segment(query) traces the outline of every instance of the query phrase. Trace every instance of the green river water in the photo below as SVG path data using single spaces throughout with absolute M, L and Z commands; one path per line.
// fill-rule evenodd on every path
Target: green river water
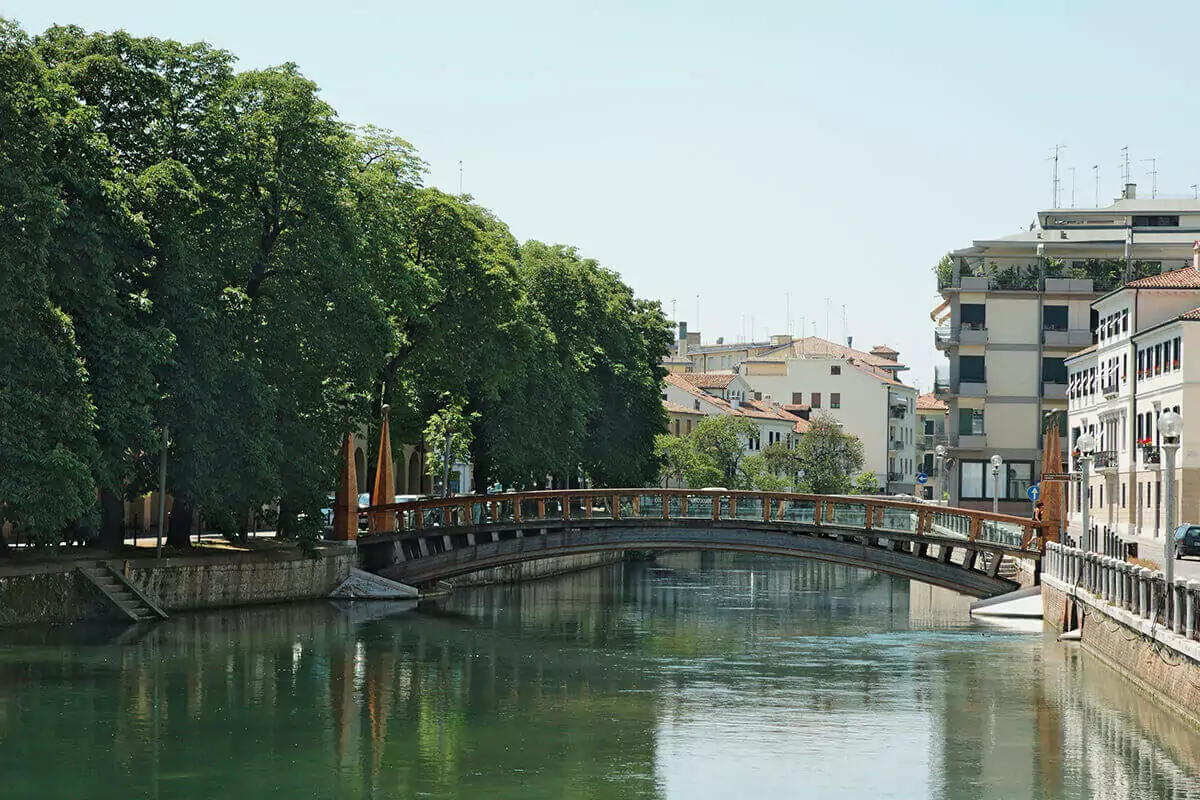
M 1200 731 L 1139 693 L 1088 654 L 1041 634 L 1040 624 L 1008 627 L 968 619 L 966 598 L 901 579 L 810 561 L 680 553 L 517 586 L 465 589 L 431 606 L 319 603 L 180 615 L 148 631 L 90 626 L 0 633 L 0 798 L 180 798 L 755 798 L 1200 798 Z

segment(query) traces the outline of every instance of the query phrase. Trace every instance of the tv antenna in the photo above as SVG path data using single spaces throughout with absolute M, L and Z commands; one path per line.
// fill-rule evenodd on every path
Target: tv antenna
M 1071 208 L 1075 208 L 1076 204 L 1075 200 L 1076 178 L 1076 167 L 1073 166 L 1068 168 L 1071 175 Z
M 1056 208 L 1060 207 L 1059 198 L 1059 189 L 1060 185 L 1059 172 L 1059 163 L 1061 150 L 1066 148 L 1066 144 L 1055 144 L 1053 154 L 1046 159 L 1054 161 L 1053 176 L 1053 193 L 1052 208 Z
M 1122 161 L 1118 165 L 1122 170 L 1122 191 L 1121 195 L 1123 198 L 1125 186 L 1131 182 L 1131 177 L 1129 157 L 1129 150 L 1128 146 L 1121 147 L 1122 157 Z
M 1151 170 L 1146 173 L 1146 174 L 1151 176 L 1152 180 L 1151 197 L 1156 199 L 1157 189 L 1157 180 L 1158 172 L 1156 166 L 1157 158 L 1149 158 L 1145 159 L 1140 159 L 1142 163 L 1151 163 Z
M 463 161 L 459 159 L 458 163 L 459 169 L 459 194 L 461 195 L 463 192 Z
M 1095 207 L 1099 209 L 1100 178 L 1098 170 L 1099 168 L 1098 164 L 1092 167 L 1094 173 L 1095 191 Z

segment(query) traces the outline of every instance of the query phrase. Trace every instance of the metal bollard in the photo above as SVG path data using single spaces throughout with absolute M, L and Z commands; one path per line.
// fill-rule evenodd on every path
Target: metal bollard
M 1188 581 L 1186 585 L 1186 611 L 1185 634 L 1189 639 L 1195 639 L 1197 634 L 1197 608 L 1200 592 L 1200 582 L 1196 581 Z
M 1171 628 L 1174 633 L 1178 634 L 1182 634 L 1184 629 L 1184 607 L 1186 591 L 1186 580 L 1182 578 L 1176 578 L 1170 588 L 1171 607 L 1172 611 L 1171 620 Z
M 1148 587 L 1149 581 L 1148 577 L 1150 572 L 1147 568 L 1139 567 L 1136 572 L 1137 590 L 1137 612 L 1139 616 L 1145 618 L 1149 613 L 1150 606 L 1149 601 Z
M 1160 602 L 1157 589 L 1158 578 L 1156 574 L 1148 570 L 1147 571 L 1146 581 L 1149 598 L 1149 610 L 1148 619 L 1152 622 L 1157 622 L 1160 609 Z

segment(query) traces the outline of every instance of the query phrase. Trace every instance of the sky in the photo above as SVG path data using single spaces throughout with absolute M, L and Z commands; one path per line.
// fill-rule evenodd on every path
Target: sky
M 905 379 L 927 391 L 942 356 L 935 350 L 929 313 L 937 303 L 933 266 L 944 253 L 980 239 L 1014 233 L 1053 201 L 1051 148 L 1064 143 L 1060 164 L 1062 205 L 1071 205 L 1072 175 L 1077 206 L 1095 205 L 1094 164 L 1099 166 L 1101 205 L 1119 193 L 1121 147 L 1129 146 L 1133 177 L 1148 195 L 1152 157 L 1157 159 L 1159 196 L 1190 196 L 1200 176 L 1194 83 L 1200 3 L 1157 3 L 1150 7 L 1111 2 L 743 2 L 648 0 L 637 2 L 425 2 L 226 0 L 182 3 L 159 0 L 5 0 L 0 14 L 17 20 L 32 35 L 55 23 L 212 44 L 235 53 L 243 70 L 295 61 L 346 121 L 389 128 L 415 145 L 428 165 L 427 183 L 455 193 L 461 189 L 505 220 L 518 238 L 569 244 L 618 272 L 642 296 L 658 300 L 706 341 L 805 331 L 865 348 L 887 342 L 911 368 Z

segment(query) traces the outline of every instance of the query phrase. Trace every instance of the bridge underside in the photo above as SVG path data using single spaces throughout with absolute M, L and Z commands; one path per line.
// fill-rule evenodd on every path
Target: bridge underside
M 426 529 L 421 531 L 373 536 L 359 541 L 363 568 L 406 584 L 420 585 L 480 570 L 530 560 L 598 551 L 650 550 L 729 551 L 804 558 L 833 562 L 913 579 L 976 597 L 988 597 L 1012 591 L 1019 585 L 998 575 L 1002 551 L 985 545 L 956 538 L 873 531 L 830 525 L 808 527 L 744 521 L 705 520 L 622 520 L 583 524 L 561 523 Z

